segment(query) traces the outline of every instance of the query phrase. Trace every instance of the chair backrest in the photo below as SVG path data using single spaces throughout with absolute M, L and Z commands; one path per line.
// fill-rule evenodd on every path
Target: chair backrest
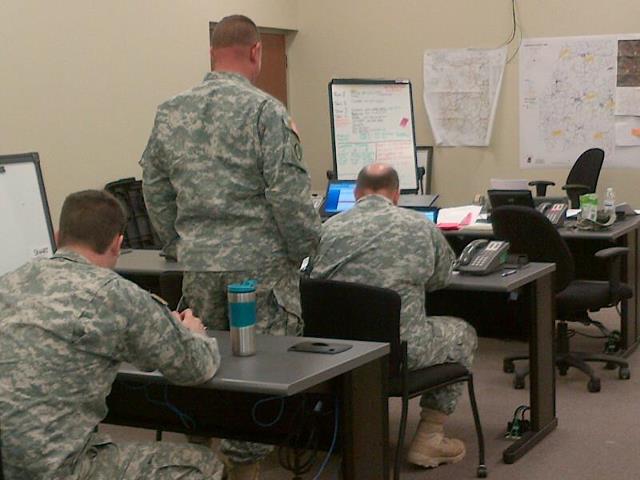
M 394 376 L 399 374 L 402 355 L 400 337 L 400 319 L 401 299 L 398 293 L 389 289 L 348 282 L 302 278 L 300 285 L 302 315 L 305 336 L 338 339 L 384 342 L 390 343 L 391 350 L 389 364 L 390 375 Z
M 526 254 L 529 260 L 535 262 L 550 262 L 556 264 L 555 281 L 554 287 L 556 292 L 563 290 L 575 277 L 575 267 L 572 255 L 566 243 L 557 230 L 545 215 L 532 208 L 517 206 L 502 206 L 492 212 L 491 219 L 495 236 L 499 239 L 508 241 L 510 245 L 510 253 L 521 254 Z
M 589 186 L 590 190 L 586 193 L 595 193 L 599 176 L 604 159 L 605 154 L 603 150 L 599 148 L 591 148 L 582 153 L 578 158 L 571 169 L 566 180 L 566 184 L 576 184 Z

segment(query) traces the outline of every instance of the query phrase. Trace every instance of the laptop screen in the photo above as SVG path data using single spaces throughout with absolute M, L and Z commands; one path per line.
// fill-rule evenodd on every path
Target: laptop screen
M 325 215 L 334 215 L 350 209 L 355 203 L 355 195 L 354 193 L 356 182 L 355 180 L 330 180 L 327 189 L 323 210 Z
M 438 212 L 439 208 L 437 207 L 412 207 L 410 209 L 424 215 L 424 217 L 430 221 L 435 224 L 437 223 Z

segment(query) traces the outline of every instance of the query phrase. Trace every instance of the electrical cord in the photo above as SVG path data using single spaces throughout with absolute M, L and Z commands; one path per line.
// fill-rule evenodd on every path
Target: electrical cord
M 148 388 L 151 384 L 144 384 L 134 385 L 123 382 L 124 386 L 132 390 L 143 390 L 145 399 L 149 402 L 154 405 L 168 409 L 171 412 L 177 417 L 185 428 L 190 431 L 194 431 L 196 428 L 196 423 L 192 417 L 182 411 L 177 407 L 171 403 L 168 397 L 168 385 L 163 385 L 163 399 L 159 400 L 152 398 Z
M 329 449 L 325 458 L 322 463 L 318 472 L 313 478 L 313 480 L 319 480 L 320 476 L 326 467 L 334 450 L 337 439 L 338 432 L 339 428 L 339 402 L 337 396 L 334 399 L 334 429 L 332 441 Z
M 285 407 L 285 401 L 286 397 L 282 396 L 273 396 L 256 401 L 253 406 L 251 412 L 252 419 L 256 425 L 261 427 L 266 428 L 273 426 L 280 421 L 283 415 Z M 277 414 L 273 420 L 269 422 L 263 422 L 257 418 L 257 411 L 258 407 L 266 403 L 270 402 L 276 400 L 280 400 L 280 405 L 279 410 Z

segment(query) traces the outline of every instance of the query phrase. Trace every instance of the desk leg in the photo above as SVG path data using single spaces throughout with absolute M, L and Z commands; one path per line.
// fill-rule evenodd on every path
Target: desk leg
M 638 240 L 639 230 L 635 229 L 624 236 L 622 246 L 628 247 L 629 251 L 622 269 L 622 281 L 628 284 L 631 288 L 633 292 L 633 297 L 627 301 L 623 301 L 621 307 L 621 328 L 623 356 L 628 356 L 637 348 L 639 341 L 639 337 L 638 312 L 640 312 L 640 293 L 639 289 L 640 281 L 639 277 L 640 273 L 639 263 L 640 259 L 638 253 Z
M 343 465 L 343 479 L 348 480 L 368 479 L 375 480 L 389 479 L 388 436 L 388 401 L 387 397 L 388 357 L 385 356 L 343 375 L 342 393 L 343 391 L 342 413 Z
M 527 307 L 530 313 L 529 349 L 530 359 L 530 401 L 532 430 L 516 441 L 503 452 L 503 459 L 505 463 L 513 463 L 539 442 L 557 426 L 557 419 L 555 415 L 555 376 L 554 353 L 554 313 L 552 283 L 552 275 L 547 275 L 529 286 L 526 296 L 529 303 Z

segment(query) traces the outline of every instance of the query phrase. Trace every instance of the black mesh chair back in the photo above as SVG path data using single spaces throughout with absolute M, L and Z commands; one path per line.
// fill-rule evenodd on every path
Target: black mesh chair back
M 595 193 L 598 180 L 605 155 L 603 150 L 599 148 L 591 148 L 581 154 L 576 161 L 570 171 L 566 181 L 566 185 L 584 185 L 590 189 L 585 193 Z
M 574 259 L 566 243 L 552 223 L 541 213 L 534 209 L 520 206 L 504 206 L 492 211 L 491 219 L 494 233 L 497 239 L 509 241 L 510 245 L 510 253 L 521 254 L 526 254 L 529 260 L 535 262 L 548 262 L 556 264 L 556 271 L 554 288 L 556 292 L 563 290 L 575 277 Z
M 304 336 L 390 343 L 391 352 L 389 362 L 390 374 L 394 376 L 400 373 L 401 354 L 400 329 L 400 316 L 401 298 L 394 290 L 353 283 L 314 279 L 302 279 L 300 285 Z

